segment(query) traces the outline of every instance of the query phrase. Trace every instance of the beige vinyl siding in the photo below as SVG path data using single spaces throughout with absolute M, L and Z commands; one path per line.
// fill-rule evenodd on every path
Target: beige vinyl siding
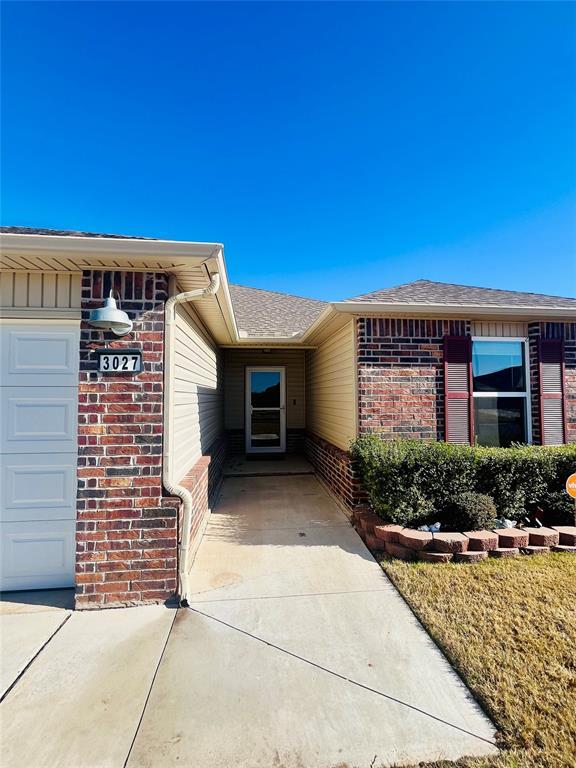
M 356 374 L 354 331 L 354 321 L 350 322 L 332 334 L 316 349 L 307 352 L 307 430 L 342 449 L 347 450 L 352 440 L 356 438 L 357 422 Z
M 25 315 L 35 310 L 46 310 L 46 315 L 60 311 L 73 310 L 79 310 L 81 303 L 81 273 L 35 273 L 2 271 L 0 275 L 0 305 L 4 313 L 8 315 L 20 314 Z
M 483 321 L 472 321 L 472 336 L 512 337 L 525 337 L 528 335 L 527 328 L 527 324 L 523 322 L 505 322 Z
M 174 334 L 172 381 L 173 427 L 172 472 L 177 481 L 181 479 L 222 433 L 223 410 L 222 405 L 222 376 L 221 353 L 201 324 L 190 305 L 178 305 L 176 309 L 176 318 Z
M 260 349 L 225 349 L 225 429 L 245 429 L 245 369 L 249 366 L 271 367 L 286 366 L 286 425 L 288 429 L 304 429 L 306 417 L 305 408 L 305 351 L 296 349 L 282 349 L 265 352 Z

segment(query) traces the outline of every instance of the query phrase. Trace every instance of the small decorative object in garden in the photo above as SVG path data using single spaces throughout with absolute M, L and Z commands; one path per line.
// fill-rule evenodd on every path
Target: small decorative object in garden
M 433 533 L 438 532 L 441 530 L 441 522 L 437 522 L 430 525 L 423 525 L 418 528 L 419 531 L 425 531 Z
M 496 526 L 500 528 L 513 528 L 516 526 L 516 522 L 517 521 L 504 518 L 497 518 L 496 521 Z

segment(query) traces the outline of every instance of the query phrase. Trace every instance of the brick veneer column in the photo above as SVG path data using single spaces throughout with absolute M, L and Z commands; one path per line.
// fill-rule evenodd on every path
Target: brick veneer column
M 564 329 L 565 382 L 566 434 L 566 441 L 570 443 L 576 443 L 576 323 L 566 323 Z
M 366 317 L 357 319 L 358 381 L 359 430 L 361 434 L 376 432 L 386 439 L 403 438 L 407 439 L 444 440 L 443 349 L 443 335 L 465 335 L 470 333 L 470 322 L 466 320 L 449 320 L 397 319 Z
M 164 600 L 172 595 L 176 588 L 177 516 L 178 499 L 163 498 L 161 477 L 162 465 L 163 371 L 164 336 L 163 309 L 167 294 L 167 279 L 163 273 L 137 273 L 86 271 L 83 276 L 79 400 L 79 430 L 76 603 L 79 608 L 134 604 Z M 92 328 L 85 322 L 90 308 L 101 305 L 112 284 L 122 298 L 122 307 L 135 323 L 133 333 L 121 338 Z M 96 357 L 93 350 L 102 346 L 142 349 L 143 371 L 137 374 L 99 374 L 96 370 Z

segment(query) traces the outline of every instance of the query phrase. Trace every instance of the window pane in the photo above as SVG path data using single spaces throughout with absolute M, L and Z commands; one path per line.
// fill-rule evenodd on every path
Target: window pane
M 526 386 L 525 377 L 524 350 L 525 346 L 523 342 L 497 341 L 473 341 L 473 390 L 478 391 L 524 392 Z
M 261 411 L 253 411 L 251 418 L 251 446 L 254 448 L 263 448 L 280 447 L 281 443 L 280 432 L 280 410 L 269 411 L 263 410 Z
M 512 442 L 526 443 L 526 402 L 524 398 L 496 397 L 476 397 L 474 401 L 475 432 L 478 444 L 486 446 L 500 446 L 505 447 L 510 446 Z
M 251 394 L 251 405 L 254 407 L 280 407 L 280 372 L 268 371 L 259 371 L 257 372 L 251 372 L 250 378 Z

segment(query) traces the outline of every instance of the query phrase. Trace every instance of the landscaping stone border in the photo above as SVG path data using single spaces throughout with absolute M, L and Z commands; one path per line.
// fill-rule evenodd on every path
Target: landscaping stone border
M 419 560 L 427 562 L 447 562 L 478 563 L 490 557 L 503 558 L 547 553 L 551 551 L 576 553 L 576 526 L 565 526 L 513 528 L 462 532 L 443 532 L 433 533 L 409 528 L 394 524 L 387 524 L 368 506 L 355 507 L 352 516 L 352 524 L 371 551 L 384 551 L 392 557 L 409 561 Z

